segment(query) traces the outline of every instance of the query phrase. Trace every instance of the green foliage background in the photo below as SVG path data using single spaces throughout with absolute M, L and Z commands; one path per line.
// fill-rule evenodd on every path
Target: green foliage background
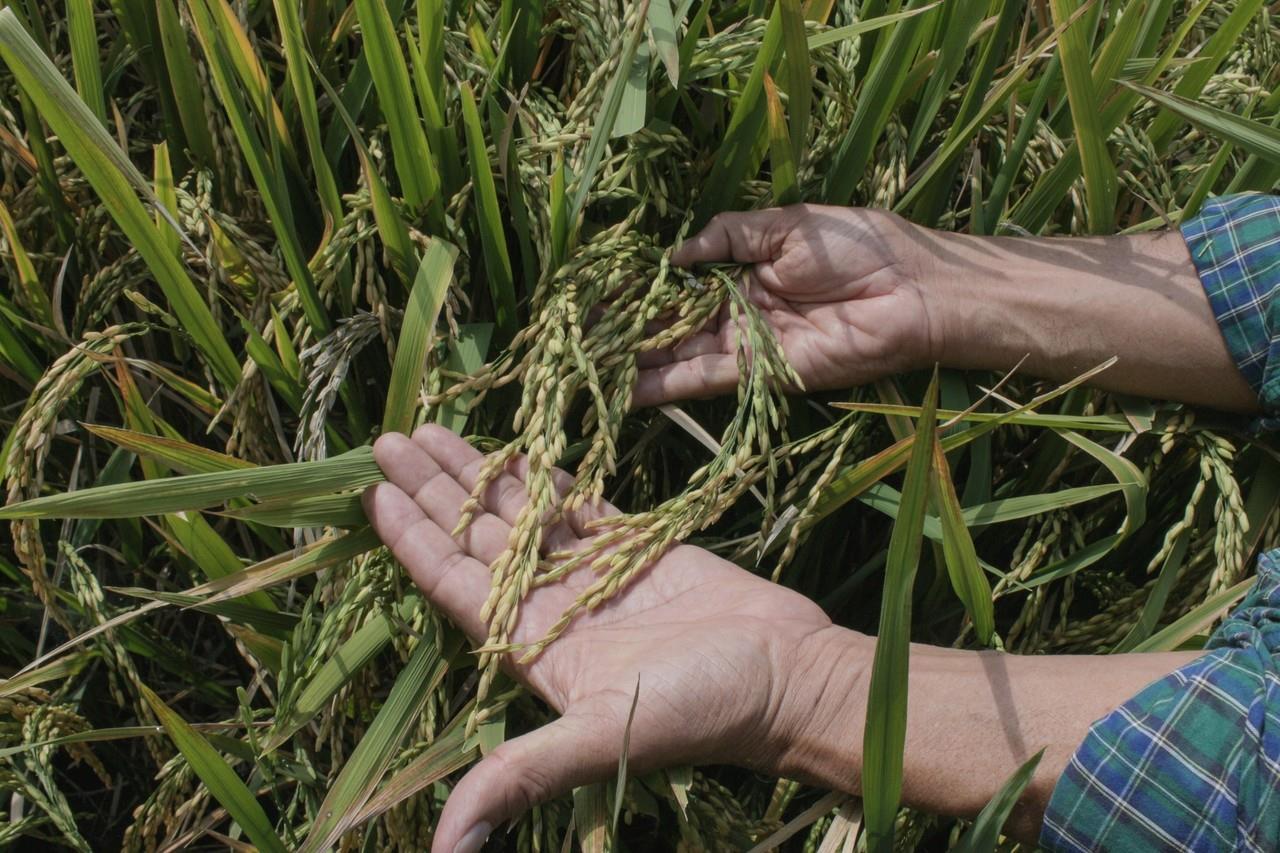
M 0 843 L 85 849 L 204 847 L 423 849 L 454 775 L 482 749 L 547 720 L 547 709 L 478 665 L 458 634 L 424 604 L 364 525 L 356 489 L 379 476 L 364 446 L 380 431 L 438 420 L 487 450 L 527 451 L 570 468 L 661 536 L 688 538 L 816 598 L 840 624 L 901 639 L 1049 654 L 1195 646 L 1248 581 L 1250 555 L 1276 540 L 1277 457 L 1234 420 L 1167 405 L 1015 380 L 1003 393 L 1039 405 L 988 430 L 972 419 L 945 433 L 946 465 L 902 478 L 923 398 L 960 411 L 997 377 L 945 371 L 928 396 L 925 376 L 902 376 L 848 392 L 786 398 L 766 374 L 751 374 L 735 399 L 628 413 L 636 352 L 686 335 L 733 293 L 724 275 L 685 279 L 666 268 L 664 250 L 717 211 L 801 200 L 889 207 L 918 223 L 977 234 L 1117 233 L 1167 227 L 1196 211 L 1210 193 L 1272 189 L 1280 173 L 1277 28 L 1262 1 L 653 0 L 645 4 L 567 0 L 69 0 L 5 0 L 0 15 L 0 417 L 9 537 L 0 560 Z M 571 821 L 585 849 L 746 849 L 793 820 L 788 849 L 841 849 L 858 809 L 797 785 L 728 768 L 701 768 L 588 788 L 532 811 L 496 844 L 511 850 L 560 850 Z M 948 848 L 965 826 L 905 811 L 895 821 L 898 847 Z M 924 517 L 925 476 L 953 482 L 956 503 Z M 874 823 L 892 828 L 892 765 L 877 779 Z M 872 714 L 890 726 L 904 709 L 902 686 L 888 685 Z M 915 583 L 890 530 L 900 513 L 899 542 L 926 537 Z M 680 321 L 655 339 L 644 320 L 673 311 Z M 479 733 L 463 731 L 482 687 Z M 19 510 L 18 501 L 85 491 Z

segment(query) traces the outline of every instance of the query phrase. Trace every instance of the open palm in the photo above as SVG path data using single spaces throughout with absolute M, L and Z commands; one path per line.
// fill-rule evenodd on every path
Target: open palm
M 702 231 L 685 242 L 673 256 L 673 263 L 685 266 L 705 262 L 734 262 L 750 265 L 745 285 L 750 298 L 781 343 L 786 356 L 808 389 L 847 387 L 916 366 L 930 358 L 929 318 L 922 289 L 914 226 L 886 211 L 806 205 L 718 216 Z M 680 399 L 718 395 L 732 390 L 738 381 L 737 332 L 726 310 L 708 327 L 672 349 L 644 356 L 634 398 L 639 406 Z
M 674 546 L 611 603 L 577 617 L 566 632 L 528 666 L 506 661 L 509 671 L 562 715 L 554 723 L 504 744 L 487 756 L 453 789 L 432 844 L 435 851 L 475 850 L 495 825 L 550 797 L 615 773 L 628 716 L 639 685 L 629 750 L 631 766 L 639 771 L 670 765 L 719 761 L 778 770 L 811 701 L 799 684 L 808 648 L 832 625 L 821 609 L 807 598 L 767 582 L 697 547 Z M 426 595 L 477 642 L 489 633 L 479 614 L 490 587 L 489 566 L 506 547 L 512 525 L 526 500 L 523 459 L 489 485 L 473 523 L 456 538 L 450 536 L 485 458 L 454 433 L 427 425 L 413 435 L 385 434 L 374 446 L 375 457 L 390 481 L 367 490 L 364 504 L 372 524 Z M 583 567 L 556 583 L 535 589 L 524 601 L 513 642 L 538 641 L 595 576 Z M 606 503 L 574 513 L 545 531 L 547 552 L 580 550 L 589 542 L 588 519 L 618 512 Z M 572 484 L 568 474 L 557 472 L 562 491 Z

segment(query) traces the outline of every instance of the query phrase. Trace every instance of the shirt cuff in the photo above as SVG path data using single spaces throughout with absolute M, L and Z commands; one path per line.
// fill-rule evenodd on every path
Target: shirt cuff
M 1269 414 L 1280 414 L 1280 300 L 1272 299 L 1280 285 L 1280 197 L 1255 193 L 1243 193 L 1210 199 L 1200 212 L 1182 224 L 1181 230 L 1228 349 L 1245 379 L 1258 393 L 1262 408 Z
M 1154 683 L 1094 725 L 1055 786 L 1046 814 L 1040 842 L 1047 851 L 1139 850 L 1268 850 L 1280 839 L 1280 668 L 1275 657 L 1280 650 L 1280 552 L 1268 552 L 1259 561 L 1259 578 L 1243 602 L 1214 633 L 1207 654 Z

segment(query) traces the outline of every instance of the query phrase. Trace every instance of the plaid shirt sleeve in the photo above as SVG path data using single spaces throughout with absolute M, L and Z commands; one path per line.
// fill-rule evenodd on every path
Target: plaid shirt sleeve
M 1182 232 L 1225 341 L 1242 374 L 1259 395 L 1263 407 L 1270 415 L 1280 410 L 1280 301 L 1272 298 L 1280 289 L 1280 197 L 1255 193 L 1243 193 L 1209 200 L 1201 212 L 1183 224 Z
M 1045 817 L 1039 844 L 1047 851 L 1280 851 L 1280 553 L 1277 549 L 1259 558 L 1259 578 L 1245 600 L 1212 635 L 1206 655 L 1152 684 L 1115 711 L 1095 723 L 1056 784 Z M 1280 293 L 1280 198 L 1250 193 L 1213 199 L 1182 231 L 1231 354 L 1271 415 L 1280 414 L 1280 301 L 1271 297 Z

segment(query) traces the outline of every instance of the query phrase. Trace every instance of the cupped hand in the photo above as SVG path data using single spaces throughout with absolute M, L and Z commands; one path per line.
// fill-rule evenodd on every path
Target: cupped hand
M 795 204 L 785 208 L 720 214 L 676 250 L 671 261 L 681 266 L 713 262 L 733 262 L 748 265 L 747 293 L 777 337 L 791 364 L 808 390 L 847 387 L 929 363 L 935 356 L 937 333 L 931 330 L 925 281 L 930 259 L 921 245 L 921 229 L 884 210 Z M 736 331 L 726 309 L 710 326 L 670 350 L 644 355 L 634 397 L 636 405 L 653 405 L 674 400 L 712 396 L 732 391 L 738 380 Z
M 674 546 L 609 603 L 575 618 L 565 633 L 527 666 L 506 659 L 507 669 L 561 715 L 553 723 L 502 744 L 471 769 L 452 791 L 436 830 L 434 852 L 475 851 L 493 828 L 541 801 L 616 773 L 629 713 L 639 685 L 629 744 L 629 767 L 638 773 L 666 766 L 723 762 L 781 773 L 812 720 L 820 643 L 832 623 L 816 604 L 698 548 Z M 363 504 L 375 529 L 429 599 L 479 643 L 489 633 L 479 615 L 490 588 L 489 566 L 506 547 L 511 527 L 526 500 L 524 459 L 516 461 L 483 493 L 482 510 L 459 537 L 450 536 L 485 458 L 458 436 L 438 426 L 424 426 L 410 438 L 395 433 L 380 437 L 373 452 L 389 481 L 366 490 Z M 514 643 L 537 642 L 595 576 L 585 567 L 531 592 L 521 607 Z M 546 553 L 578 551 L 590 544 L 589 520 L 619 512 L 602 503 L 571 514 L 544 532 Z M 562 493 L 572 484 L 569 475 L 556 472 Z

